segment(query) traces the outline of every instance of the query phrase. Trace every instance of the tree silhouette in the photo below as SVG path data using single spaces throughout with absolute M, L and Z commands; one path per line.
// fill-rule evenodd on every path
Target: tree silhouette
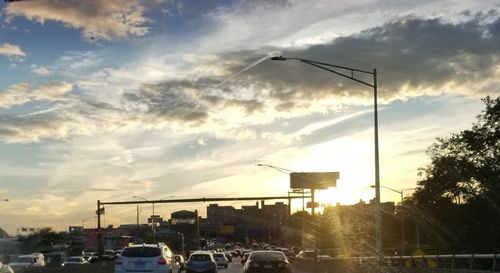
M 432 162 L 425 167 L 420 169 L 418 187 L 413 196 L 413 206 L 415 221 L 419 221 L 427 231 L 427 235 L 436 239 L 434 246 L 436 250 L 443 251 L 468 252 L 497 251 L 498 247 L 495 242 L 500 241 L 500 172 L 500 97 L 493 99 L 488 96 L 483 99 L 485 108 L 477 118 L 471 129 L 455 133 L 446 138 L 438 138 L 436 143 L 428 149 L 427 154 Z M 439 240 L 443 244 L 435 246 Z

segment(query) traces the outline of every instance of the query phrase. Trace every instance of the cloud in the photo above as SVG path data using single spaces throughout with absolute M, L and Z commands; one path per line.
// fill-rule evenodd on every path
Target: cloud
M 26 56 L 26 53 L 18 46 L 8 43 L 4 43 L 0 45 L 0 55 L 3 55 L 9 57 L 22 57 Z
M 60 140 L 76 134 L 88 134 L 89 132 L 86 125 L 80 124 L 78 120 L 71 119 L 70 117 L 51 113 L 43 115 L 38 115 L 26 117 L 0 116 L 2 123 L 0 130 L 0 140 L 7 143 L 27 143 L 40 142 L 43 138 L 58 139 Z
M 165 84 L 145 85 L 138 92 L 125 94 L 125 98 L 129 101 L 137 105 L 136 109 L 146 115 L 165 121 L 179 121 L 193 123 L 200 123 L 206 120 L 208 116 L 208 110 L 207 106 L 200 98 L 196 90 L 192 88 L 195 84 L 184 82 L 170 82 Z
M 109 0 L 105 1 L 95 0 L 82 1 L 78 0 L 61 1 L 55 0 L 39 0 L 35 1 L 19 1 L 8 3 L 5 8 L 5 12 L 8 21 L 19 15 L 26 18 L 43 24 L 47 21 L 54 21 L 62 23 L 64 26 L 82 30 L 84 38 L 88 40 L 100 39 L 109 40 L 116 38 L 126 38 L 130 36 L 142 36 L 148 33 L 148 27 L 144 26 L 150 21 L 144 14 L 146 9 L 143 3 L 137 0 L 124 1 L 116 0 Z
M 402 18 L 379 27 L 368 29 L 358 34 L 337 38 L 326 44 L 291 50 L 282 50 L 282 56 L 305 58 L 322 62 L 348 66 L 369 71 L 376 67 L 378 71 L 379 97 L 386 101 L 424 95 L 437 95 L 445 93 L 454 93 L 478 96 L 499 92 L 500 60 L 498 56 L 500 52 L 500 20 L 497 12 L 470 15 L 467 21 L 452 23 L 439 19 Z M 369 104 L 373 96 L 371 88 L 300 62 L 293 61 L 281 62 L 268 61 L 231 80 L 232 90 L 238 92 L 236 86 L 247 86 L 251 84 L 260 97 L 281 102 L 277 106 L 277 110 L 286 110 L 303 102 L 312 102 L 329 98 L 334 98 L 342 102 L 364 99 L 364 103 Z M 355 73 L 356 78 L 372 83 L 372 76 Z M 236 64 L 230 71 L 237 72 L 242 67 Z M 339 69 L 339 72 L 350 73 Z M 254 53 L 255 59 L 259 55 Z
M 50 75 L 52 73 L 48 69 L 42 66 L 32 65 L 31 68 L 32 68 L 31 72 L 37 75 L 44 76 Z
M 20 105 L 24 104 L 31 101 L 54 101 L 63 100 L 68 93 L 72 90 L 72 85 L 69 83 L 63 81 L 61 82 L 55 82 L 43 84 L 36 86 L 32 86 L 25 82 L 12 85 L 7 88 L 7 89 L 0 93 L 0 108 L 9 108 L 13 106 Z

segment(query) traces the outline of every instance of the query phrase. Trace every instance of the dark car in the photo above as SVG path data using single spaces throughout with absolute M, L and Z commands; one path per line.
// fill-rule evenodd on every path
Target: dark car
M 183 255 L 177 254 L 175 255 L 174 256 L 175 261 L 179 263 L 179 270 L 181 271 L 185 270 L 185 260 Z
M 280 251 L 254 251 L 250 253 L 248 259 L 244 265 L 244 273 L 256 273 L 260 272 L 275 273 L 291 273 L 290 265 L 285 255 Z
M 247 260 L 250 254 L 250 252 L 248 252 L 244 254 L 243 255 L 240 262 L 242 263 L 240 264 L 244 264 Z
M 186 263 L 186 273 L 199 273 L 203 272 L 210 273 L 217 273 L 217 265 L 215 261 L 211 252 L 205 251 L 198 251 L 200 252 L 195 252 L 190 255 Z

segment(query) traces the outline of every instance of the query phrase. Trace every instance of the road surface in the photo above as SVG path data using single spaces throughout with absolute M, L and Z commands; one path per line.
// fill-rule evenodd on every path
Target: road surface
M 314 264 L 309 265 L 301 264 L 303 265 L 293 264 L 292 262 L 292 273 L 323 273 L 326 271 L 320 270 L 318 271 L 319 268 L 315 267 Z M 243 266 L 240 262 L 240 258 L 233 258 L 233 260 L 229 265 L 227 269 L 220 267 L 218 269 L 218 273 L 243 273 Z

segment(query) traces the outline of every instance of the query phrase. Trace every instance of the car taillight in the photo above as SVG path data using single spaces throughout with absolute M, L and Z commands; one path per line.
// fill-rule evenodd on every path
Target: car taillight
M 161 265 L 165 265 L 167 262 L 165 258 L 159 258 L 158 260 L 158 264 Z
M 259 264 L 256 262 L 251 262 L 250 266 L 251 265 L 253 267 L 259 267 Z
M 116 259 L 115 264 L 117 265 L 121 265 L 122 264 L 122 260 L 123 259 L 120 258 Z

